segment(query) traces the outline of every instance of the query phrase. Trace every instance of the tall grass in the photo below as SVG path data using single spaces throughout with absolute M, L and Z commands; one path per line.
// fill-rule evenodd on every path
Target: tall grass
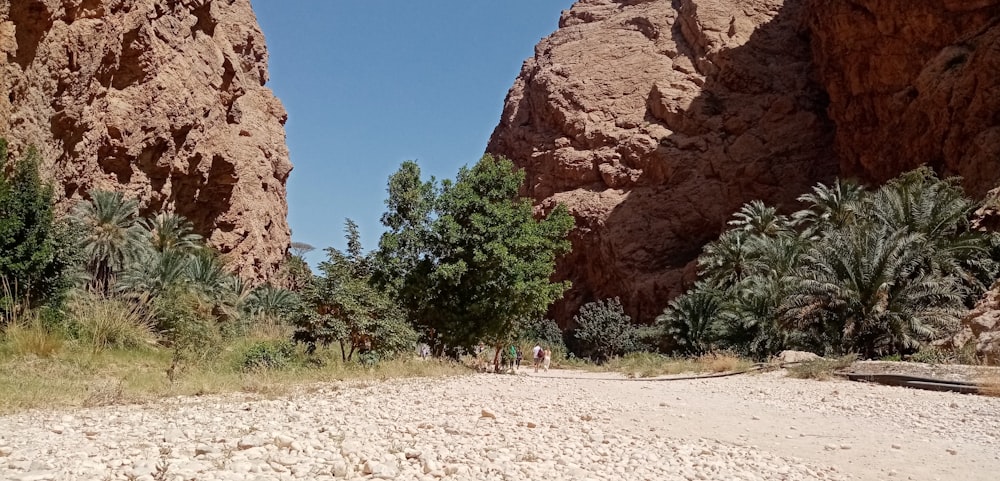
M 152 319 L 143 305 L 123 299 L 83 296 L 72 300 L 69 307 L 71 328 L 80 340 L 86 343 L 95 351 L 113 348 L 118 349 L 131 349 L 148 347 L 156 343 Z
M 37 317 L 32 317 L 28 319 L 23 318 L 9 323 L 4 327 L 3 332 L 4 347 L 15 355 L 22 356 L 51 357 L 59 352 L 63 347 L 65 340 L 59 333 L 53 332 L 45 328 Z

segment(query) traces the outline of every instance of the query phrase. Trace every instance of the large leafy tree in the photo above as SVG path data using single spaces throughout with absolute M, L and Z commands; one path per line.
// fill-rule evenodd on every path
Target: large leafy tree
M 9 176 L 0 171 L 0 279 L 4 284 L 0 294 L 4 299 L 2 308 L 5 312 L 15 303 L 27 302 L 29 307 L 58 299 L 71 285 L 70 271 L 76 261 L 70 229 L 54 217 L 53 194 L 51 186 L 41 180 L 39 173 L 40 158 L 35 148 L 29 148 L 24 156 L 12 164 Z M 6 140 L 0 139 L 0 166 L 4 166 L 8 157 Z
M 380 245 L 379 264 L 405 266 L 397 276 L 400 296 L 411 320 L 436 349 L 470 347 L 481 341 L 498 347 L 514 339 L 520 331 L 523 320 L 538 317 L 568 288 L 568 282 L 554 283 L 550 281 L 557 257 L 570 249 L 566 237 L 574 222 L 566 209 L 561 205 L 537 219 L 530 202 L 517 196 L 525 175 L 505 158 L 486 155 L 473 168 L 463 167 L 454 182 L 444 182 L 437 196 L 433 183 L 421 182 L 415 165 L 405 164 L 390 180 L 390 208 L 383 220 L 391 230 Z

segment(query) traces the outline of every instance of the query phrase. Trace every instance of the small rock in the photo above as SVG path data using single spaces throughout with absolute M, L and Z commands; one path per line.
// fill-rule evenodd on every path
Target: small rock
M 953 448 L 949 448 L 945 451 L 951 455 L 957 455 L 957 450 Z
M 892 449 L 898 450 L 902 449 L 901 445 L 893 443 L 891 446 Z
M 838 448 L 836 445 L 828 444 L 824 446 L 824 448 L 825 450 L 830 451 L 838 449 Z
M 527 428 L 535 428 L 538 426 L 533 422 L 527 422 L 526 425 Z
M 404 455 L 406 459 L 415 459 L 420 457 L 421 453 L 421 451 L 411 448 L 409 448 L 404 451 Z
M 295 439 L 287 435 L 281 434 L 277 434 L 274 438 L 274 444 L 280 448 L 291 448 L 292 444 L 295 440 Z
M 218 451 L 215 447 L 208 445 L 200 445 L 195 448 L 195 456 L 205 455 L 215 453 Z
M 10 456 L 13 452 L 13 448 L 12 448 L 8 446 L 0 446 L 0 457 L 5 457 Z
M 344 478 L 348 477 L 349 472 L 348 465 L 345 461 L 341 460 L 333 462 L 332 469 L 332 473 L 334 477 Z
M 848 450 L 852 448 L 853 447 L 849 444 L 841 444 L 840 447 L 840 449 L 844 450 Z
M 237 444 L 237 448 L 240 450 L 245 450 L 265 445 L 267 442 L 262 438 L 258 436 L 247 436 L 240 439 Z
M 485 408 L 481 410 L 481 418 L 497 419 L 496 418 L 496 414 L 491 411 Z

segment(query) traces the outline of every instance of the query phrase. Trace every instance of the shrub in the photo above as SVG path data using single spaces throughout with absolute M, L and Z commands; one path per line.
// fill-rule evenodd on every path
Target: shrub
M 557 323 L 553 320 L 540 318 L 527 322 L 520 337 L 522 340 L 535 341 L 545 344 L 552 345 L 564 345 L 563 334 Z
M 292 362 L 294 351 L 294 344 L 290 341 L 283 340 L 277 341 L 274 340 L 270 341 L 261 341 L 251 344 L 241 356 L 241 367 L 243 371 L 274 370 L 286 368 Z
M 619 356 L 638 350 L 638 335 L 636 327 L 631 323 L 631 318 L 624 311 L 619 299 L 615 298 L 585 304 L 574 318 L 576 325 L 573 335 L 578 353 L 582 357 L 587 357 L 597 362 L 603 362 L 613 357 Z

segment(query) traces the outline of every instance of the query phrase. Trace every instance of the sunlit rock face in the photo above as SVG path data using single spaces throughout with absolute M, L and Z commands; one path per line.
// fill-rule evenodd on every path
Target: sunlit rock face
M 285 186 L 291 167 L 285 140 L 286 110 L 267 87 L 267 50 L 249 0 L 0 0 L 0 135 L 10 139 L 16 151 L 35 144 L 43 154 L 45 173 L 56 183 L 60 206 L 64 208 L 93 189 L 118 189 L 140 200 L 143 214 L 163 210 L 177 212 L 192 220 L 198 232 L 230 258 L 234 269 L 248 279 L 264 280 L 276 271 L 290 243 Z

